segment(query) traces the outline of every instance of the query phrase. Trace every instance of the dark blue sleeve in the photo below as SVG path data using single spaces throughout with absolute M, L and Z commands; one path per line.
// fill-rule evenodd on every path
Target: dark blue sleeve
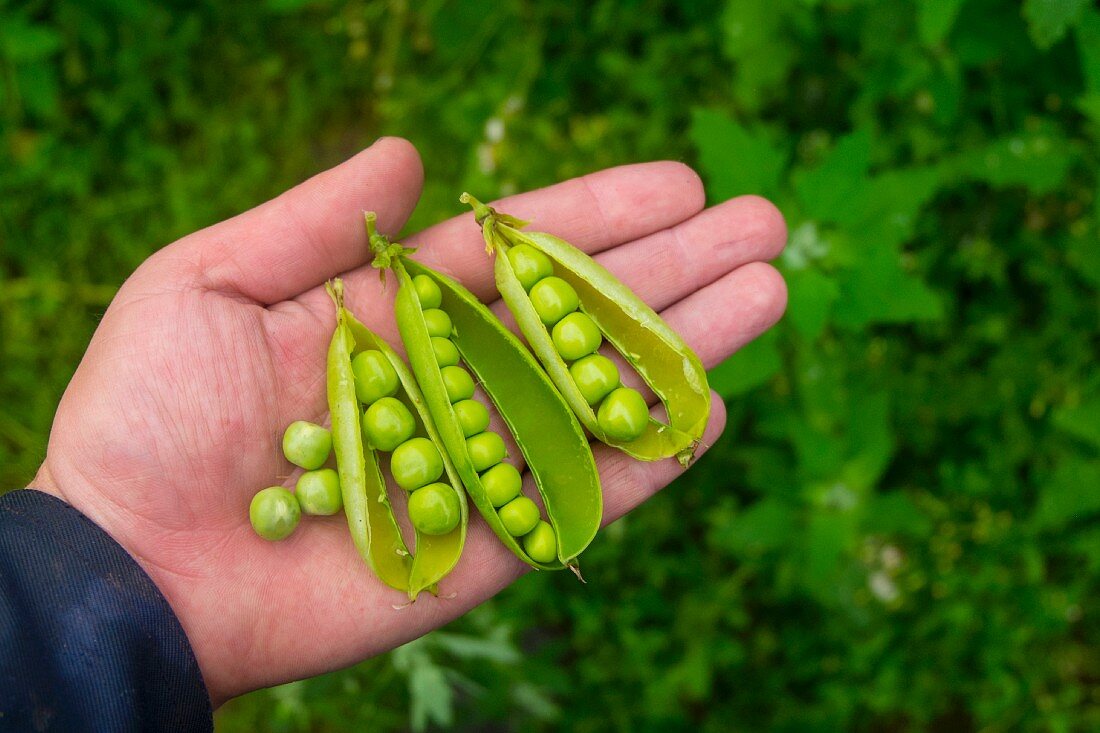
M 187 637 L 165 598 L 138 564 L 108 534 L 68 504 L 41 492 L 23 489 L 0 497 L 0 731 L 35 731 L 127 733 L 133 731 L 212 731 L 212 713 L 209 698 Z

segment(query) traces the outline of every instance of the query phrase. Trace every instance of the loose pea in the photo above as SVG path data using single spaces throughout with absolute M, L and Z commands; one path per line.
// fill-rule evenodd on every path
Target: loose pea
M 422 309 L 432 309 L 437 308 L 441 305 L 442 295 L 440 288 L 431 278 L 426 275 L 421 274 L 412 278 L 412 282 L 414 286 L 420 305 Z
M 472 397 L 474 393 L 474 383 L 469 373 L 460 366 L 448 366 L 441 369 L 441 374 L 448 397 L 452 404 Z
M 319 468 L 325 463 L 331 451 L 332 445 L 332 436 L 329 430 L 308 421 L 296 421 L 287 427 L 282 440 L 282 446 L 285 457 L 292 463 L 307 470 L 311 470 Z
M 547 256 L 530 245 L 520 244 L 509 249 L 507 255 L 518 280 L 526 291 L 530 291 L 537 282 L 553 274 L 553 265 Z
M 466 447 L 475 471 L 481 472 L 501 462 L 506 455 L 506 446 L 500 435 L 491 431 L 485 431 L 466 439 Z
M 407 491 L 413 491 L 439 479 L 443 472 L 442 458 L 432 441 L 423 437 L 414 437 L 403 443 L 394 450 L 391 457 L 390 470 L 397 484 Z
M 391 396 L 396 393 L 398 386 L 398 377 L 392 366 L 383 354 L 376 350 L 368 350 L 359 353 L 352 359 L 352 368 L 354 376 L 356 397 L 361 403 L 369 405 L 383 397 Z
M 410 521 L 417 530 L 424 534 L 436 536 L 446 534 L 457 528 L 461 515 L 460 503 L 455 490 L 444 483 L 433 483 L 415 490 L 409 497 L 408 510 Z
M 468 438 L 485 430 L 491 421 L 488 409 L 479 401 L 472 399 L 464 399 L 453 404 L 453 409 L 458 423 L 462 430 L 464 437 Z
M 578 389 L 589 405 L 596 405 L 620 384 L 619 372 L 613 361 L 599 353 L 586 356 L 573 363 L 569 368 L 570 373 Z
M 363 434 L 368 444 L 375 449 L 387 452 L 392 451 L 414 435 L 416 427 L 414 417 L 404 403 L 394 397 L 384 397 L 369 406 L 365 412 L 362 425 Z
M 574 312 L 564 316 L 552 329 L 552 339 L 556 348 L 563 359 L 567 361 L 573 361 L 594 352 L 599 348 L 602 341 L 602 335 L 595 323 L 588 315 L 582 312 Z
M 607 435 L 617 440 L 628 441 L 636 439 L 645 432 L 649 417 L 648 408 L 642 395 L 637 391 L 627 387 L 619 387 L 610 393 L 600 405 L 597 415 L 598 424 Z
M 434 336 L 444 338 L 450 337 L 452 330 L 452 323 L 450 317 L 443 311 L 437 308 L 432 308 L 424 310 L 423 315 L 430 336 Z
M 457 365 L 460 360 L 460 355 L 457 348 L 450 339 L 434 336 L 430 339 L 437 363 L 440 367 Z
M 250 521 L 257 534 L 262 538 L 273 541 L 284 539 L 292 533 L 298 524 L 301 516 L 301 509 L 298 501 L 292 493 L 283 487 L 269 487 L 258 492 L 252 499 L 249 511 Z
M 542 322 L 547 326 L 552 326 L 568 314 L 576 310 L 579 306 L 579 297 L 571 285 L 561 278 L 550 276 L 541 280 L 533 286 L 530 292 L 530 299 L 535 310 Z
M 298 479 L 294 493 L 303 514 L 325 516 L 333 515 L 341 510 L 342 506 L 341 488 L 337 472 L 332 469 L 325 468 L 317 470 L 304 472 Z
M 500 462 L 480 475 L 482 485 L 492 505 L 498 508 L 508 503 L 520 495 L 522 487 L 522 478 L 518 470 L 512 464 Z
M 534 560 L 541 563 L 550 563 L 557 559 L 557 546 L 554 530 L 548 522 L 539 520 L 535 528 L 523 536 L 522 542 L 525 552 Z
M 530 499 L 525 496 L 521 496 L 514 499 L 499 509 L 499 516 L 507 532 L 512 536 L 519 537 L 531 531 L 539 523 L 539 511 L 537 505 Z

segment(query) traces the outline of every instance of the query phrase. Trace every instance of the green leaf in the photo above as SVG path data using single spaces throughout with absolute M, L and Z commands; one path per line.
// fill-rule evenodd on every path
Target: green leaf
M 749 553 L 755 554 L 781 548 L 789 544 L 798 533 L 797 515 L 794 507 L 785 501 L 773 498 L 764 498 L 737 516 L 722 530 L 722 545 L 740 554 Z
M 453 692 L 442 669 L 434 665 L 422 664 L 413 668 L 409 674 L 410 716 L 413 731 L 425 731 L 429 722 L 448 728 L 453 723 Z
M 1074 436 L 1091 444 L 1096 448 L 1100 448 L 1100 395 L 1097 395 L 1074 407 L 1062 407 L 1054 412 L 1052 418 L 1053 424 L 1060 429 Z
M 1061 39 L 1069 27 L 1076 24 L 1082 13 L 1091 0 L 1025 0 L 1022 11 L 1027 22 L 1032 39 L 1039 48 L 1048 48 Z
M 917 25 L 918 35 L 922 43 L 927 46 L 934 46 L 939 44 L 946 38 L 952 27 L 964 0 L 920 0 L 917 15 Z
M 0 55 L 15 63 L 45 59 L 57 52 L 62 44 L 62 37 L 51 28 L 40 25 L 32 25 L 21 19 L 6 19 L 0 25 Z
M 832 307 L 839 294 L 839 287 L 833 278 L 815 269 L 793 270 L 785 275 L 789 292 L 788 309 L 785 318 L 806 341 L 813 341 L 822 333 L 831 316 Z
M 503 633 L 498 633 L 486 638 L 442 632 L 434 632 L 430 637 L 435 645 L 461 659 L 482 659 L 502 664 L 514 664 L 522 660 L 519 652 Z M 498 629 L 499 632 L 503 632 L 507 629 Z
M 871 246 L 859 254 L 851 267 L 838 275 L 840 294 L 834 306 L 836 324 L 852 329 L 860 329 L 871 323 L 897 323 L 938 320 L 942 317 L 943 307 L 939 296 L 915 275 L 903 271 L 898 253 L 890 246 Z
M 772 197 L 778 193 L 780 177 L 786 165 L 787 155 L 774 147 L 762 134 L 750 132 L 721 112 L 705 109 L 694 109 L 688 134 L 698 152 L 700 165 L 707 180 L 709 196 L 713 200 L 722 200 L 744 194 L 756 194 Z
M 911 537 L 915 539 L 923 539 L 931 533 L 933 526 L 931 521 L 907 495 L 898 490 L 883 494 L 873 495 L 869 501 L 863 516 L 862 524 L 868 532 L 873 533 Z
M 1079 155 L 1072 144 L 1053 130 L 1021 133 L 1001 138 L 983 147 L 960 156 L 955 163 L 961 173 L 989 183 L 995 187 L 1024 186 L 1035 193 L 1042 194 L 1052 192 L 1064 183 L 1070 168 Z
M 1083 460 L 1072 456 L 1057 467 L 1045 485 L 1041 485 L 1038 504 L 1032 519 L 1034 526 L 1039 529 L 1056 529 L 1076 519 L 1088 517 L 1100 511 L 1100 462 Z
M 1095 95 L 1100 95 L 1100 12 L 1095 9 L 1091 9 L 1083 14 L 1076 30 L 1076 38 L 1082 73 L 1085 79 L 1087 90 Z
M 782 361 L 778 346 L 778 336 L 775 329 L 771 329 L 708 372 L 708 382 L 724 398 L 730 398 L 744 393 L 764 383 L 782 369 Z
M 842 138 L 821 164 L 808 171 L 796 171 L 794 175 L 795 190 L 809 218 L 827 222 L 850 225 L 859 221 L 865 214 L 869 192 L 868 168 L 870 164 L 871 144 L 870 134 L 866 131 L 858 131 Z

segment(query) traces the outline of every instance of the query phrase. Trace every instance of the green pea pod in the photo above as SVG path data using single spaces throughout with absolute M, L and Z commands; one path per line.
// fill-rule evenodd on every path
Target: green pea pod
M 385 341 L 372 332 L 343 306 L 343 283 L 337 279 L 327 287 L 337 306 L 337 328 L 330 346 L 328 364 L 328 391 L 334 443 L 346 514 L 355 544 L 361 555 L 384 583 L 407 593 L 413 601 L 423 589 L 436 593 L 436 584 L 454 568 L 462 552 L 468 520 L 468 510 L 457 473 L 445 452 L 441 451 L 448 482 L 457 492 L 461 509 L 461 519 L 457 528 L 446 535 L 432 536 L 415 531 L 416 551 L 410 554 L 403 540 L 387 494 L 386 483 L 375 452 L 363 443 L 360 421 L 361 412 L 355 395 L 351 359 L 361 351 L 373 349 L 382 353 L 394 369 L 403 389 L 398 396 L 418 421 L 418 433 L 426 434 L 438 446 L 441 442 L 420 389 L 404 361 Z
M 482 229 L 488 253 L 496 254 L 494 270 L 498 290 L 529 344 L 577 417 L 596 438 L 640 460 L 652 461 L 675 456 L 684 467 L 690 464 L 708 421 L 710 410 L 710 393 L 705 370 L 697 355 L 665 321 L 626 286 L 593 259 L 564 240 L 545 233 L 520 231 L 528 223 L 498 212 L 464 193 L 461 202 L 470 204 Z M 520 281 L 506 255 L 510 247 L 523 243 L 540 251 L 553 262 L 555 275 L 570 284 L 579 296 L 581 310 L 589 316 L 608 340 L 660 399 L 668 415 L 668 425 L 652 417 L 643 435 L 631 441 L 614 440 L 601 429 L 594 410 L 583 397 Z
M 369 214 L 367 220 L 376 267 L 394 271 L 398 284 L 394 314 L 412 366 L 442 440 L 472 500 L 494 533 L 516 556 L 533 567 L 550 570 L 569 566 L 576 572 L 577 558 L 595 536 L 602 518 L 602 494 L 594 458 L 581 425 L 523 344 L 470 292 L 458 282 L 406 257 L 412 250 L 390 242 L 373 231 L 373 218 Z M 439 286 L 443 298 L 440 306 L 453 322 L 453 341 L 466 365 L 470 368 L 510 430 L 535 481 L 557 541 L 558 563 L 541 563 L 533 560 L 505 529 L 482 484 L 466 450 L 466 442 L 451 405 L 430 343 L 428 330 L 410 274 L 428 276 Z

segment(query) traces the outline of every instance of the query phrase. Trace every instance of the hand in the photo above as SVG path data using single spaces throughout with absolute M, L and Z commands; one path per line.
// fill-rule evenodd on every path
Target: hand
M 245 691 L 349 665 L 425 633 L 486 600 L 525 571 L 473 511 L 464 557 L 442 586 L 449 599 L 422 595 L 414 605 L 395 612 L 404 597 L 378 582 L 356 553 L 342 516 L 304 521 L 290 540 L 272 544 L 254 536 L 246 515 L 251 496 L 260 488 L 285 481 L 290 471 L 279 450 L 282 429 L 294 419 L 323 420 L 327 412 L 324 382 L 325 356 L 335 317 L 322 283 L 342 272 L 352 311 L 400 350 L 391 308 L 394 286 L 384 290 L 370 265 L 360 211 L 377 210 L 381 232 L 395 233 L 411 212 L 422 185 L 422 167 L 416 151 L 404 140 L 384 138 L 355 157 L 244 214 L 183 238 L 153 255 L 126 281 L 107 310 L 60 404 L 35 487 L 60 497 L 94 520 L 135 557 L 167 597 L 189 636 L 215 706 Z M 783 280 L 765 261 L 778 255 L 787 236 L 782 218 L 771 203 L 745 196 L 705 210 L 700 178 L 681 163 L 657 162 L 611 169 L 510 198 L 500 208 L 587 249 L 661 313 L 711 367 L 774 324 L 786 306 Z M 405 240 L 421 249 L 416 258 L 455 276 L 483 298 L 493 297 L 492 269 L 469 211 Z M 595 448 L 605 493 L 605 522 L 613 521 L 670 482 L 682 471 L 675 459 L 644 465 L 602 445 Z M 716 440 L 726 419 L 721 399 L 716 397 L 705 443 Z

